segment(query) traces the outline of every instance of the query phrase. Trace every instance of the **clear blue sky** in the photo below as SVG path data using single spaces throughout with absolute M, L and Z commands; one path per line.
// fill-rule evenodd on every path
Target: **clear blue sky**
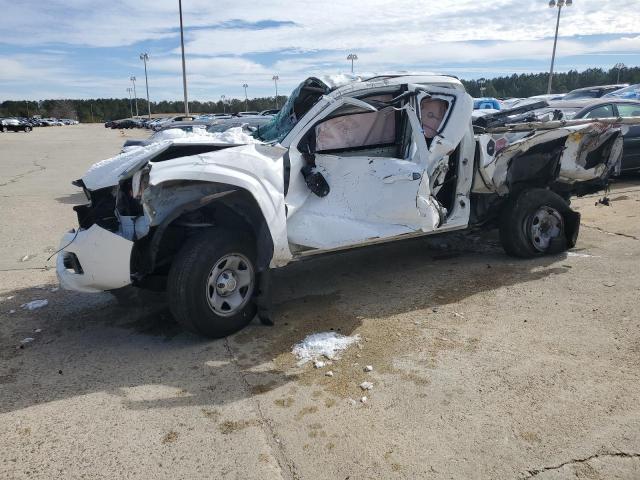
M 306 76 L 347 72 L 351 67 L 345 56 L 352 51 L 358 54 L 355 73 L 377 73 L 402 70 L 449 73 L 465 79 L 548 70 L 557 10 L 547 7 L 548 0 L 440 0 L 436 2 L 402 0 L 325 2 L 298 0 L 231 1 L 221 0 L 183 0 L 188 79 L 191 99 L 204 100 L 243 96 L 242 83 L 249 83 L 248 96 L 274 95 L 273 74 L 279 74 L 279 91 L 286 94 Z M 0 0 L 0 100 L 15 99 L 126 97 L 131 74 L 137 77 L 138 96 L 143 97 L 144 75 L 138 53 L 148 51 L 151 100 L 182 99 L 177 0 L 112 0 L 101 2 L 82 0 Z M 609 68 L 619 61 L 631 66 L 640 65 L 640 0 L 574 0 L 574 5 L 562 10 L 557 71 L 595 67 Z

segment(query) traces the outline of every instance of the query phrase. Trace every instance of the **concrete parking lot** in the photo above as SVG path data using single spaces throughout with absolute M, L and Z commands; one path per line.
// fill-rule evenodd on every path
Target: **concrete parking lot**
M 608 206 L 597 204 L 598 195 L 573 201 L 582 216 L 581 235 L 571 253 L 524 261 L 506 257 L 493 234 L 422 239 L 369 248 L 295 264 L 275 274 L 276 326 L 267 328 L 255 321 L 245 330 L 224 340 L 206 340 L 183 331 L 174 323 L 160 298 L 130 307 L 120 306 L 111 294 L 83 294 L 58 290 L 51 256 L 63 232 L 77 225 L 72 205 L 83 202 L 83 192 L 71 185 L 93 162 L 114 155 L 127 137 L 141 138 L 146 132 L 107 130 L 97 125 L 39 128 L 32 133 L 0 134 L 0 467 L 0 478 L 265 479 L 638 479 L 640 471 L 640 176 L 615 181 Z M 362 340 L 331 365 L 333 378 L 309 364 L 299 367 L 290 349 L 308 334 L 333 330 L 348 335 L 359 334 Z M 20 306 L 35 299 L 48 299 L 48 305 L 32 312 Z M 374 383 L 364 404 L 359 384 L 366 380 Z

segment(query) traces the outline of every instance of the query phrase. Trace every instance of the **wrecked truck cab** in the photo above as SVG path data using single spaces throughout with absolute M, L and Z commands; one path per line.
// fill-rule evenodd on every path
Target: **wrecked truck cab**
M 251 135 L 239 129 L 235 132 L 166 139 L 131 149 L 90 169 L 81 182 L 90 204 L 75 207 L 80 228 L 64 236 L 57 269 L 62 286 L 88 292 L 115 289 L 130 283 L 143 288 L 166 289 L 172 314 L 183 326 L 206 336 L 220 337 L 240 329 L 257 314 L 264 321 L 270 321 L 269 271 L 310 255 L 481 226 L 499 226 L 504 249 L 513 256 L 529 257 L 562 251 L 576 244 L 580 216 L 569 208 L 568 197 L 602 189 L 619 162 L 621 143 L 619 130 L 606 124 L 558 125 L 553 128 L 508 126 L 497 117 L 483 116 L 484 125 L 472 125 L 473 101 L 456 78 L 436 75 L 392 75 L 373 78 L 306 79 L 294 92 L 278 115 Z

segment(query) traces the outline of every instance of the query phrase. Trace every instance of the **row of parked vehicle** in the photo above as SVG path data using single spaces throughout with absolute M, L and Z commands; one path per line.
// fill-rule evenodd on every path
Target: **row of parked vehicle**
M 185 128 L 189 126 L 200 126 L 204 128 L 228 122 L 230 126 L 238 126 L 242 124 L 246 124 L 258 126 L 267 123 L 279 110 L 266 110 L 261 112 L 253 111 L 240 112 L 231 114 L 221 113 L 207 114 L 186 116 L 180 115 L 148 119 L 140 118 L 131 118 L 116 120 L 105 122 L 105 128 L 119 129 L 142 128 L 146 128 L 157 132 L 163 130 L 170 128 Z
M 476 118 L 515 108 L 515 112 L 511 119 L 511 123 L 580 120 L 589 120 L 601 118 L 631 118 L 640 117 L 640 84 L 631 85 L 623 84 L 586 87 L 574 90 L 566 94 L 542 95 L 526 98 L 499 99 L 493 98 L 474 98 L 474 117 Z M 640 170 L 640 124 L 636 125 L 624 125 L 622 129 L 624 142 L 623 147 L 622 171 L 635 171 Z
M 0 131 L 5 132 L 11 131 L 16 132 L 20 131 L 29 132 L 35 127 L 56 126 L 70 125 L 77 124 L 78 120 L 68 119 L 42 118 L 31 117 L 33 118 L 19 117 L 9 117 L 5 118 L 0 118 Z

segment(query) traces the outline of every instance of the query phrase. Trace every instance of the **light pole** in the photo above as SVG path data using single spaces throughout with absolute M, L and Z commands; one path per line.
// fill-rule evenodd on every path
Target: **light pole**
M 617 75 L 617 81 L 616 83 L 620 84 L 620 74 L 622 69 L 626 68 L 626 65 L 623 63 L 616 63 L 614 66 L 614 68 L 618 70 Z
M 150 108 L 149 94 L 148 83 L 147 66 L 147 62 L 149 58 L 148 53 L 142 53 L 140 54 L 140 58 L 144 63 L 145 76 L 146 90 L 147 97 L 148 113 L 148 118 L 151 119 Z
M 183 26 L 182 9 L 181 0 L 179 0 L 179 6 L 180 28 L 180 37 L 181 43 L 182 63 L 183 83 L 184 97 L 184 101 L 185 115 L 188 116 L 189 114 L 188 102 L 187 87 L 186 73 L 185 60 L 184 46 L 183 31 Z
M 478 81 L 479 88 L 481 97 L 484 97 L 485 85 L 486 81 L 484 78 L 480 78 Z
M 226 104 L 225 99 L 226 101 L 226 97 L 225 95 L 221 95 L 221 100 L 223 107 L 223 114 L 227 113 L 226 112 Z
M 351 53 L 346 57 L 348 58 L 346 59 L 351 61 L 351 72 L 353 75 L 354 71 L 354 61 L 357 60 L 358 60 L 358 58 L 357 54 Z
M 131 87 L 127 87 L 127 89 L 126 89 L 129 94 L 130 102 L 130 107 L 131 117 L 133 117 L 133 112 L 132 99 L 131 95 L 132 93 L 132 89 Z
M 136 117 L 138 117 L 139 116 L 137 100 L 137 97 L 135 85 L 136 78 L 135 76 L 131 76 L 130 79 L 133 85 L 133 89 L 135 102 L 136 112 Z
M 274 75 L 272 78 L 273 82 L 274 80 L 275 88 L 275 102 L 276 110 L 278 107 L 278 90 L 277 83 L 279 79 L 279 77 L 278 75 Z
M 573 2 L 572 0 L 549 0 L 549 7 L 553 8 L 557 6 L 558 10 L 557 19 L 554 42 L 548 84 L 547 94 L 551 94 L 555 58 L 557 43 L 559 27 L 560 18 L 562 9 L 565 5 L 567 6 L 571 6 Z
M 248 100 L 247 91 L 248 85 L 249 84 L 245 83 L 241 86 L 243 86 L 245 93 L 245 111 L 248 111 Z

